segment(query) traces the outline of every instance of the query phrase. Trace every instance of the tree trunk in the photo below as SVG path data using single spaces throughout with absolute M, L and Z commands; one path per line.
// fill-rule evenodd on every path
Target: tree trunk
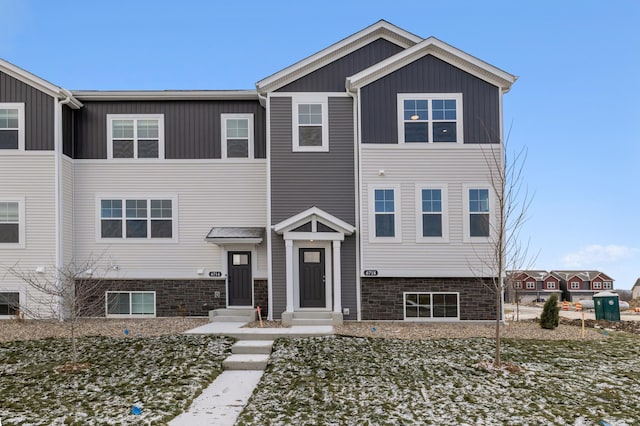
M 502 306 L 501 299 L 502 295 L 500 290 L 496 288 L 496 305 L 497 309 L 496 316 L 495 344 L 495 352 L 494 367 L 501 367 L 501 331 L 500 327 Z

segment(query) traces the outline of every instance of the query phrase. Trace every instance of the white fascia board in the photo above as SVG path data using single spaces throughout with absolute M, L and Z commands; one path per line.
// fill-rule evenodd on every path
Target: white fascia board
M 458 49 L 433 37 L 429 38 L 352 76 L 347 78 L 346 84 L 349 91 L 354 91 L 367 85 L 421 58 L 430 54 L 479 78 L 504 89 L 506 94 L 518 77 L 508 73 Z
M 346 235 L 352 235 L 355 231 L 355 227 L 340 219 L 316 207 L 313 207 L 284 220 L 273 226 L 273 230 L 277 233 L 281 234 L 293 229 L 307 221 L 312 219 L 314 215 L 321 219 L 323 221 L 332 225 L 332 227 L 339 228 L 338 231 Z
M 184 90 L 169 90 L 163 91 L 73 91 L 73 95 L 79 99 L 86 101 L 127 101 L 134 100 L 138 101 L 147 100 L 258 100 L 258 95 L 256 90 L 202 90 L 198 91 Z
M 0 58 L 0 71 L 29 85 L 44 93 L 57 99 L 64 99 L 68 97 L 70 98 L 70 105 L 77 109 L 83 105 L 77 101 L 70 92 L 43 79 L 7 61 Z
M 381 20 L 370 26 L 312 55 L 256 83 L 257 90 L 263 94 L 275 90 L 312 72 L 330 63 L 347 55 L 378 38 L 383 38 L 404 48 L 408 48 L 422 41 L 423 39 L 388 22 Z

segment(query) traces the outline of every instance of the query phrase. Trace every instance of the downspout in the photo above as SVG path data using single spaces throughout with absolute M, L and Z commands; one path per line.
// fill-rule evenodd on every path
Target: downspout
M 361 263 L 361 223 L 360 198 L 361 194 L 360 163 L 360 134 L 359 130 L 360 116 L 360 106 L 359 102 L 360 96 L 360 89 L 355 92 L 351 89 L 349 79 L 346 82 L 346 93 L 353 99 L 354 147 L 354 169 L 355 189 L 356 193 L 355 200 L 355 225 L 357 234 L 355 242 L 356 244 L 356 306 L 357 314 L 356 321 L 362 321 L 361 306 L 361 279 L 360 275 Z
M 266 165 L 266 199 L 267 221 L 265 230 L 266 234 L 267 248 L 267 275 L 268 297 L 268 303 L 267 320 L 273 320 L 273 287 L 272 264 L 272 242 L 271 211 L 271 174 L 270 151 L 271 144 L 270 127 L 270 110 L 268 102 L 268 96 L 263 95 L 258 91 L 258 98 L 260 103 L 266 110 L 265 118 L 266 122 L 266 145 L 265 149 Z
M 61 92 L 66 98 L 61 101 L 56 97 L 56 101 L 54 116 L 54 169 L 55 203 L 55 263 L 56 285 L 59 291 L 61 290 L 60 272 L 63 267 L 63 252 L 62 229 L 63 221 L 62 202 L 61 198 L 63 193 L 61 173 L 62 167 L 61 161 L 62 157 L 62 106 L 70 103 L 72 94 L 62 88 Z M 62 311 L 62 296 L 58 293 L 57 310 L 58 320 L 62 321 L 64 314 Z

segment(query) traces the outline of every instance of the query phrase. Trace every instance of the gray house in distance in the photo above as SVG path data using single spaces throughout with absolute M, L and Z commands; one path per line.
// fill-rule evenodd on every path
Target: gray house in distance
M 0 59 L 0 268 L 17 264 L 24 270 L 47 274 L 75 259 L 101 254 L 99 267 L 85 273 L 101 281 L 104 309 L 97 313 L 106 317 L 204 315 L 213 310 L 262 308 L 269 318 L 295 323 L 311 317 L 337 323 L 343 320 L 474 321 L 495 319 L 494 300 L 478 278 L 489 278 L 483 267 L 492 253 L 493 226 L 499 219 L 486 155 L 503 155 L 502 98 L 517 78 L 433 37 L 424 39 L 382 20 L 258 82 L 254 91 L 68 91 Z M 38 296 L 12 276 L 0 275 L 0 316 L 10 317 L 18 306 L 37 306 Z

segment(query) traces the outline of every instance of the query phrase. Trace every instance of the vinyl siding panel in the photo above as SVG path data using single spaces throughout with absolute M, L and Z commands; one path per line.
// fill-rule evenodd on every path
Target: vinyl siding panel
M 62 220 L 62 250 L 63 248 L 62 258 L 63 264 L 67 265 L 72 261 L 74 256 L 73 249 L 73 202 L 74 180 L 74 170 L 72 160 L 63 156 L 61 163 L 61 175 L 62 189 L 61 198 L 63 215 Z
M 75 254 L 80 257 L 89 254 L 98 254 L 119 266 L 119 270 L 108 273 L 110 278 L 132 279 L 139 278 L 191 279 L 206 278 L 208 271 L 226 271 L 226 261 L 221 247 L 205 241 L 206 235 L 213 226 L 241 226 L 264 227 L 266 223 L 266 165 L 264 161 L 257 162 L 233 163 L 208 161 L 192 162 L 167 162 L 151 164 L 114 164 L 110 162 L 76 161 L 74 194 Z M 109 242 L 96 240 L 99 217 L 96 211 L 96 194 L 108 194 L 125 198 L 133 195 L 146 196 L 176 195 L 177 199 L 178 238 L 176 242 L 153 240 L 137 241 L 132 239 Z M 266 278 L 266 242 L 256 247 L 258 268 L 253 278 Z M 196 274 L 198 268 L 205 268 L 205 277 Z M 255 246 L 244 247 L 250 249 Z
M 428 55 L 364 87 L 361 92 L 362 118 L 362 143 L 371 143 L 398 144 L 397 93 L 463 93 L 463 110 L 464 140 L 465 144 L 489 143 L 500 143 L 500 125 L 499 116 L 500 108 L 498 88 L 431 55 Z
M 399 147 L 381 146 L 362 146 L 362 239 L 362 270 L 373 269 L 379 271 L 380 276 L 449 277 L 460 277 L 479 276 L 483 266 L 483 260 L 488 258 L 492 252 L 489 243 L 465 242 L 463 236 L 464 206 L 463 185 L 486 183 L 490 189 L 489 167 L 484 155 L 491 156 L 490 151 L 474 147 L 447 148 L 443 147 L 428 147 L 433 149 L 422 149 L 404 145 Z M 421 184 L 448 183 L 448 205 L 449 237 L 448 242 L 416 242 L 418 230 L 416 220 L 421 215 L 416 206 L 416 183 Z M 398 185 L 400 192 L 399 196 L 401 233 L 401 242 L 394 243 L 370 241 L 370 191 L 372 187 L 384 187 L 388 185 Z M 378 176 L 381 169 L 385 171 L 384 176 Z M 494 205 L 494 219 L 498 219 Z
M 25 83 L 4 73 L 0 72 L 0 102 L 25 103 L 25 150 L 43 150 L 52 151 L 54 147 L 54 106 L 55 102 L 52 97 L 40 91 Z
M 74 125 L 75 113 L 72 109 L 65 105 L 62 105 L 62 134 L 63 154 L 69 157 L 73 157 L 74 137 Z
M 107 114 L 164 114 L 165 134 L 165 159 L 221 159 L 221 140 L 220 113 L 254 113 L 254 150 L 256 158 L 265 158 L 266 149 L 265 126 L 265 111 L 257 101 L 167 101 L 165 102 L 84 102 L 84 107 L 75 113 L 75 149 L 74 158 L 83 159 L 105 159 L 107 155 Z
M 382 38 L 376 40 L 361 48 L 291 83 L 282 87 L 277 91 L 284 92 L 341 92 L 345 91 L 345 81 L 346 77 L 350 76 L 379 62 L 405 49 Z
M 31 289 L 20 279 L 6 272 L 6 268 L 13 267 L 25 273 L 33 273 L 37 267 L 45 267 L 47 275 L 55 271 L 55 215 L 54 158 L 52 153 L 47 153 L 0 156 L 0 169 L 3 173 L 0 182 L 0 198 L 24 197 L 25 225 L 25 248 L 0 248 L 0 284 L 0 289 L 17 291 L 21 292 L 21 303 L 26 303 L 26 312 L 40 309 L 44 313 L 49 313 L 52 306 L 43 306 L 39 308 L 35 305 L 43 301 L 43 295 Z
M 310 208 L 315 206 L 351 224 L 355 224 L 354 142 L 353 121 L 353 102 L 351 98 L 343 97 L 329 98 L 329 152 L 292 152 L 292 102 L 290 97 L 271 97 L 270 101 L 271 121 L 271 201 L 272 225 Z M 274 235 L 272 244 L 274 312 L 277 318 L 285 307 L 285 264 L 284 243 L 281 236 Z M 342 277 L 344 304 L 355 312 L 355 243 L 344 243 L 342 249 L 342 260 L 343 270 Z

